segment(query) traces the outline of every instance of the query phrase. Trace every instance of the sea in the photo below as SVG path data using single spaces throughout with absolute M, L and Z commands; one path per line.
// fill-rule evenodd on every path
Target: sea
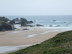
M 7 18 L 11 19 L 11 20 L 16 18 L 20 18 L 18 19 L 23 18 L 24 18 L 28 20 L 29 21 L 33 21 L 35 23 L 32 23 L 36 25 L 37 24 L 45 25 L 43 26 L 46 27 L 57 28 L 61 28 L 70 27 L 71 29 L 72 25 L 72 15 L 48 15 L 44 16 L 4 16 Z

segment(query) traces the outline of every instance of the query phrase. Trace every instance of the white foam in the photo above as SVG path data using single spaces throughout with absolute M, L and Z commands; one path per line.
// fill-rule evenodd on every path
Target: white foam
M 49 29 L 72 29 L 72 27 L 40 27 L 38 28 Z
M 17 50 L 17 48 L 12 46 L 11 47 L 9 46 L 0 46 L 0 53 L 3 53 L 9 51 Z
M 33 35 L 28 35 L 29 38 L 34 37 L 38 34 L 31 34 Z
M 61 31 L 62 32 L 72 30 L 70 29 L 65 29 L 61 30 L 58 30 L 46 31 L 42 33 L 39 34 L 45 34 L 50 32 L 54 32 Z
M 21 25 L 19 24 L 15 24 L 14 27 L 17 28 L 21 28 Z
M 31 30 L 35 30 L 33 29 L 28 29 Z
M 28 44 L 30 45 L 26 45 L 14 46 L 0 46 L 0 53 L 11 52 L 9 51 L 19 50 L 20 47 L 26 47 L 34 45 L 37 45 L 35 44 Z

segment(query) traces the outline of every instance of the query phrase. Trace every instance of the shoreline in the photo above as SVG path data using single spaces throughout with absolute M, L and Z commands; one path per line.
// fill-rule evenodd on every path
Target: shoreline
M 26 27 L 33 30 L 24 30 L 26 31 L 22 30 L 17 31 L 19 32 L 15 31 L 9 31 L 5 33 L 4 33 L 2 36 L 0 31 L 0 47 L 2 47 L 2 46 L 5 47 L 5 46 L 8 47 L 9 46 L 10 47 L 14 46 L 15 47 L 16 47 L 16 49 L 16 50 L 20 50 L 22 48 L 26 48 L 24 47 L 17 47 L 16 46 L 25 46 L 25 45 L 30 46 L 28 45 L 32 46 L 29 44 L 33 44 L 40 43 L 53 37 L 57 34 L 61 32 L 67 31 L 69 30 L 63 29 L 65 30 L 61 29 L 48 29 L 36 27 Z M 8 51 L 5 51 L 6 54 L 8 52 L 9 53 L 9 49 Z M 13 52 L 15 50 L 11 50 L 10 52 Z M 3 53 L 3 54 L 5 53 L 3 51 Z M 20 28 L 23 29 L 25 28 Z M 4 49 L 5 48 L 3 48 L 3 49 Z M 2 54 L 2 53 L 1 53 L 1 54 Z

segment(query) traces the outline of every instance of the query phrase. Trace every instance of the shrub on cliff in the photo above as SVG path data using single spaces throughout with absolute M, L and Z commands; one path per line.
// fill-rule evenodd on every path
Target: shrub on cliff
M 0 21 L 0 31 L 5 30 L 12 30 L 12 26 L 7 23 L 3 21 Z
M 4 21 L 5 22 L 9 21 L 9 19 L 4 17 L 0 17 L 0 21 Z

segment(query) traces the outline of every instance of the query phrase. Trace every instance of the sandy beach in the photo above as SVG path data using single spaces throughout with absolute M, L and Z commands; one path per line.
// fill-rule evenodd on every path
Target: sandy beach
M 36 44 L 38 44 L 53 37 L 57 34 L 66 30 L 61 29 L 63 30 L 59 29 L 49 29 L 39 28 L 33 27 L 29 27 L 27 28 L 31 30 L 22 30 L 25 28 L 21 28 L 15 31 L 12 31 L 0 32 L 0 54 L 3 54 L 1 53 L 5 54 L 4 53 L 7 54 L 6 52 L 8 52 L 21 49 L 22 48 L 23 48 Z M 14 48 L 13 49 L 13 47 L 14 47 Z M 9 51 L 9 49 L 10 49 L 10 50 Z

